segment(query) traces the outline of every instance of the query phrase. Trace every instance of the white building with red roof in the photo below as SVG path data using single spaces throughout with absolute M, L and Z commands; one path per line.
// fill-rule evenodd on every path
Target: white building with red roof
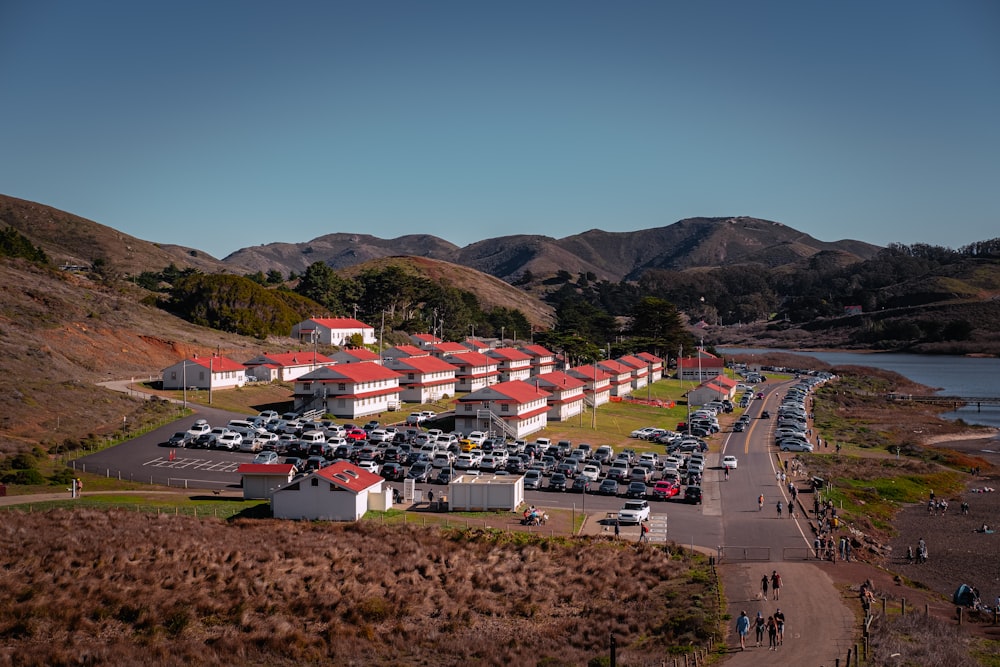
M 384 366 L 400 374 L 400 399 L 405 402 L 420 404 L 435 402 L 446 397 L 454 397 L 456 389 L 456 366 L 434 356 L 427 355 L 418 357 L 385 358 Z
M 573 367 L 567 370 L 567 374 L 580 380 L 585 383 L 584 394 L 586 406 L 596 407 L 609 402 L 611 394 L 611 376 L 595 365 Z
M 296 352 L 272 353 L 259 355 L 243 363 L 247 370 L 247 374 L 261 381 L 279 381 L 290 382 L 320 366 L 328 365 L 334 363 L 331 358 L 313 351 L 300 351 Z
M 288 464 L 265 464 L 243 463 L 236 470 L 242 476 L 243 499 L 270 499 L 275 489 L 290 482 L 296 473 L 295 466 Z
M 411 334 L 409 337 L 414 346 L 424 348 L 441 343 L 444 341 L 436 336 L 436 335 L 428 333 L 419 333 L 415 334 Z
M 712 401 L 716 401 L 726 399 L 732 399 L 736 392 L 737 381 L 722 374 L 701 383 L 698 387 L 689 391 L 687 395 L 689 405 L 698 406 L 702 406 Z
M 701 349 L 696 356 L 679 358 L 677 366 L 677 375 L 679 379 L 701 382 L 724 374 L 725 369 L 724 360 Z
M 530 378 L 529 383 L 550 394 L 547 400 L 549 421 L 564 421 L 582 413 L 584 408 L 584 393 L 586 382 L 561 371 L 551 371 L 540 375 L 536 375 Z
M 511 381 L 496 384 L 469 394 L 459 399 L 455 411 L 455 429 L 467 433 L 474 430 L 491 431 L 503 431 L 509 438 L 520 439 L 529 434 L 542 430 L 547 427 L 548 399 L 550 394 L 531 383 L 520 381 Z
M 247 381 L 246 366 L 224 356 L 213 355 L 202 357 L 196 355 L 192 358 L 183 360 L 162 370 L 162 389 L 166 390 L 191 389 L 208 390 L 233 388 L 245 385 Z
M 473 392 L 500 382 L 500 376 L 497 361 L 481 354 L 467 350 L 464 354 L 445 355 L 442 360 L 456 367 L 456 388 L 458 392 Z
M 377 342 L 374 328 L 356 319 L 346 318 L 314 318 L 308 319 L 293 326 L 291 336 L 301 342 L 339 346 L 352 345 L 352 336 L 361 335 L 361 344 L 372 345 Z
M 441 358 L 450 355 L 458 355 L 471 352 L 469 348 L 457 342 L 451 342 L 443 341 L 436 343 L 430 344 L 425 347 L 432 355 Z
M 649 382 L 654 383 L 660 381 L 663 377 L 663 373 L 665 364 L 665 360 L 648 352 L 641 352 L 634 355 L 638 358 L 646 362 L 649 369 Z
M 632 355 L 624 355 L 616 359 L 619 363 L 629 368 L 631 372 L 631 386 L 633 391 L 646 387 L 649 381 L 649 370 L 648 365 L 644 360 Z
M 541 375 L 555 370 L 556 366 L 556 355 L 543 346 L 535 344 L 530 344 L 519 348 L 522 352 L 526 354 L 531 358 L 530 365 L 530 375 Z
M 605 360 L 597 363 L 599 368 L 609 375 L 611 396 L 618 397 L 629 395 L 632 391 L 632 369 L 629 367 L 615 360 Z
M 532 357 L 516 348 L 497 348 L 486 352 L 486 356 L 497 361 L 501 382 L 520 381 L 527 380 L 531 374 Z
M 365 348 L 356 348 L 352 347 L 343 349 L 330 356 L 337 364 L 362 363 L 374 363 L 381 364 L 382 360 L 378 353 L 372 351 Z
M 381 476 L 366 471 L 346 461 L 338 461 L 330 465 L 298 478 L 274 490 L 271 502 L 273 517 L 281 519 L 320 521 L 358 521 L 369 509 L 383 511 L 391 508 L 392 495 Z
M 338 417 L 353 419 L 363 416 L 381 413 L 398 407 L 400 400 L 400 374 L 381 365 L 372 363 L 356 363 L 322 367 L 297 379 L 294 386 L 294 406 L 296 410 L 321 409 L 325 412 Z
M 478 338 L 468 337 L 462 344 L 474 352 L 485 353 L 493 347 L 489 342 Z
M 399 345 L 384 349 L 382 353 L 383 359 L 395 358 L 418 357 L 423 357 L 430 356 L 430 352 L 426 349 L 411 345 Z

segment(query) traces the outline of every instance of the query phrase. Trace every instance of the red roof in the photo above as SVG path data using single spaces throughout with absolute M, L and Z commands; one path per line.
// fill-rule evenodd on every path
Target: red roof
M 342 350 L 334 355 L 340 358 L 347 356 L 358 360 L 359 361 L 376 361 L 380 360 L 380 355 L 365 348 L 352 348 Z
M 585 366 L 575 366 L 567 371 L 569 373 L 583 380 L 609 380 L 611 377 L 608 372 L 598 367 L 591 365 Z
M 533 356 L 544 357 L 549 357 L 554 356 L 552 352 L 540 345 L 533 344 L 531 345 L 523 346 L 521 349 L 526 353 Z
M 241 474 L 260 475 L 273 475 L 287 477 L 293 472 L 294 468 L 291 464 L 263 464 L 243 463 L 238 468 L 237 472 Z
M 510 361 L 523 361 L 530 360 L 531 356 L 519 350 L 512 348 L 498 348 L 489 351 L 485 354 L 489 357 L 496 359 L 502 359 Z
M 459 343 L 453 342 L 439 342 L 428 346 L 429 349 L 439 354 L 462 354 L 469 353 L 469 348 Z
M 307 321 L 318 323 L 330 329 L 372 329 L 374 328 L 354 318 L 313 318 Z
M 456 366 L 436 357 L 428 356 L 421 357 L 405 357 L 396 359 L 391 361 L 391 367 L 400 372 L 406 372 L 406 369 L 412 369 L 419 372 L 426 373 L 430 372 L 451 371 L 457 370 Z
M 606 360 L 598 363 L 598 367 L 614 375 L 631 374 L 631 369 L 615 360 Z
M 551 387 L 555 389 L 571 389 L 585 386 L 585 382 L 580 379 L 559 371 L 554 371 L 549 373 L 544 374 L 533 377 L 529 382 L 537 385 L 543 388 Z
M 362 469 L 346 461 L 337 461 L 330 465 L 314 472 L 315 475 L 323 478 L 338 486 L 355 494 L 385 481 L 380 476 Z
M 514 380 L 496 384 L 466 395 L 458 402 L 510 401 L 520 404 L 550 397 L 550 393 L 538 388 L 533 384 L 518 380 Z
M 422 341 L 426 343 L 436 343 L 443 342 L 438 337 L 432 334 L 428 333 L 420 333 L 411 335 L 411 339 L 416 339 Z
M 429 356 L 428 351 L 412 345 L 399 345 L 389 349 L 396 350 L 404 354 L 400 355 L 392 355 L 392 356 L 415 357 L 424 357 Z
M 371 363 L 350 363 L 322 367 L 298 378 L 299 382 L 315 381 L 320 382 L 363 382 L 399 378 L 399 374 L 379 364 Z
M 243 363 L 246 365 L 266 365 L 270 364 L 275 366 L 282 367 L 299 366 L 310 365 L 314 363 L 324 365 L 333 363 L 333 360 L 322 354 L 315 354 L 310 351 L 300 351 L 296 352 L 291 352 L 260 355 Z
M 644 374 L 648 371 L 648 364 L 643 360 L 631 355 L 625 355 L 617 359 L 618 362 L 624 365 L 628 366 L 637 370 Z
M 650 363 L 662 363 L 664 360 L 651 353 L 647 352 L 641 352 L 635 355 L 635 356 L 646 361 Z
M 209 357 L 194 357 L 188 361 L 199 365 L 207 369 L 211 369 L 212 372 L 245 371 L 246 369 L 244 365 L 226 357 L 212 355 Z
M 442 359 L 456 366 L 480 367 L 497 366 L 497 360 L 492 359 L 481 353 L 471 351 L 467 351 L 458 355 L 445 355 Z

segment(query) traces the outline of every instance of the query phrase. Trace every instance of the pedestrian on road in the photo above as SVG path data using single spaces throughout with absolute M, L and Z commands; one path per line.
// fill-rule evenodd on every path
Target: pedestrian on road
M 818 536 L 814 538 L 813 546 L 816 558 L 819 559 L 821 558 L 821 540 Z
M 643 523 L 640 527 L 640 535 L 638 541 L 641 542 L 648 542 L 648 533 L 649 529 L 647 525 Z
M 776 505 L 777 513 L 778 518 L 780 519 L 782 515 L 782 502 L 779 500 Z
M 768 577 L 765 572 L 761 580 L 761 586 L 763 598 L 765 601 L 767 598 L 769 585 L 769 581 Z
M 779 608 L 777 608 L 774 615 L 777 633 L 777 641 L 778 645 L 783 645 L 783 637 L 785 621 L 785 617 Z
M 758 505 L 759 511 L 762 511 L 763 506 L 764 502 L 764 496 L 765 495 L 761 494 L 758 497 Z
M 745 649 L 745 644 L 746 636 L 748 633 L 750 625 L 750 620 L 745 610 L 743 610 L 737 620 L 736 629 L 739 636 L 741 651 Z
M 779 599 L 779 590 L 781 586 L 781 576 L 775 571 L 772 572 L 771 580 L 771 584 L 773 596 L 774 601 Z
M 755 631 L 756 647 L 761 647 L 763 642 L 766 623 L 761 611 L 758 610 L 754 623 Z
M 729 467 L 727 464 L 724 468 L 724 479 L 727 480 L 729 479 Z
M 769 643 L 769 650 L 777 651 L 777 625 L 773 616 L 769 616 L 766 623 Z

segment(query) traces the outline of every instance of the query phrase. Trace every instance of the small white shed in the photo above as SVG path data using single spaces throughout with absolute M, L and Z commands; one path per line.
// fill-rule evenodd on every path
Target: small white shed
M 242 475 L 243 499 L 270 499 L 274 490 L 280 486 L 291 481 L 295 473 L 295 467 L 289 464 L 262 464 L 244 463 L 239 466 L 237 472 Z
M 272 513 L 275 518 L 338 521 L 357 521 L 370 509 L 385 510 L 391 508 L 391 490 L 386 490 L 383 478 L 344 461 L 339 461 L 327 467 L 297 478 L 275 490 L 272 497 Z
M 486 475 L 480 476 L 471 475 L 458 477 L 448 485 L 448 511 L 487 511 L 498 510 L 515 511 L 524 501 L 524 477 L 520 475 Z

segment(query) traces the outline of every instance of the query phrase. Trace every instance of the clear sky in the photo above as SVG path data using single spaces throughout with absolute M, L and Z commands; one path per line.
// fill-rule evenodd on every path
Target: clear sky
M 149 241 L 188 245 L 222 257 L 242 247 L 271 242 L 303 242 L 333 232 L 367 233 L 385 238 L 429 232 L 459 245 L 519 232 L 562 237 L 593 229 L 625 231 L 665 226 L 685 217 L 745 215 L 775 220 L 827 241 L 851 238 L 874 243 L 928 243 L 953 247 L 1000 236 L 1000 4 L 994 0 L 799 0 L 459 1 L 3 0 L 0 11 L 0 192 L 57 207 Z

